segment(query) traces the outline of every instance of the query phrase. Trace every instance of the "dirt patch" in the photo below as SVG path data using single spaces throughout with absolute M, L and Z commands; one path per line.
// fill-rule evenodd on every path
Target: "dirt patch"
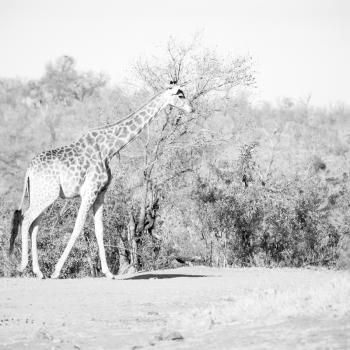
M 216 269 L 193 267 L 127 276 L 125 280 L 87 279 L 64 280 L 0 279 L 0 348 L 9 349 L 170 349 L 183 349 L 296 348 L 350 348 L 350 273 L 321 270 L 291 269 Z

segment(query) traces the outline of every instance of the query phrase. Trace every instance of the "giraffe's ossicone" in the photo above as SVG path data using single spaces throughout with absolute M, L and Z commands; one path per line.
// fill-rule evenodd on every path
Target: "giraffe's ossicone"
M 94 215 L 95 233 L 99 249 L 102 271 L 108 278 L 114 278 L 107 265 L 103 240 L 103 226 L 102 219 L 104 195 L 111 180 L 111 173 L 109 167 L 109 163 L 113 156 L 137 137 L 144 128 L 158 113 L 169 105 L 190 113 L 194 111 L 190 102 L 185 96 L 179 85 L 173 85 L 154 97 L 145 105 L 124 119 L 116 122 L 115 124 L 91 130 L 70 145 L 43 152 L 33 158 L 26 172 L 22 199 L 18 210 L 14 211 L 10 242 L 10 254 L 13 250 L 15 239 L 21 226 L 22 238 L 22 258 L 19 270 L 23 272 L 28 263 L 28 234 L 31 233 L 33 272 L 40 278 L 44 278 L 38 264 L 37 243 L 37 237 L 40 218 L 45 209 L 49 206 L 59 197 L 64 198 L 81 197 L 81 202 L 73 232 L 63 253 L 55 267 L 52 278 L 57 278 L 73 246 L 76 239 L 82 230 L 90 207 L 93 207 Z M 29 206 L 22 217 L 22 208 L 26 191 L 29 196 Z

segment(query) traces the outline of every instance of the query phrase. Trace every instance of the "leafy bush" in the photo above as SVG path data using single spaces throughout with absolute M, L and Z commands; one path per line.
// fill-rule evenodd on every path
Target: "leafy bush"
M 350 172 L 349 141 L 346 131 L 349 127 L 349 109 L 339 106 L 328 110 L 312 107 L 309 100 L 303 101 L 281 100 L 277 106 L 251 104 L 246 93 L 239 94 L 233 87 L 247 87 L 254 83 L 250 59 L 246 57 L 225 61 L 213 51 L 198 49 L 193 45 L 178 47 L 172 41 L 167 48 L 168 56 L 165 61 L 139 61 L 135 67 L 139 78 L 145 83 L 145 87 L 133 90 L 106 86 L 107 79 L 101 75 L 76 71 L 73 58 L 65 57 L 48 66 L 42 80 L 25 82 L 14 79 L 2 80 L 0 86 L 0 146 L 0 168 L 3 175 L 0 180 L 0 276 L 12 276 L 20 258 L 20 238 L 16 243 L 15 256 L 10 259 L 7 254 L 12 211 L 22 189 L 23 176 L 30 158 L 40 151 L 68 143 L 87 129 L 115 121 L 128 114 L 162 88 L 169 77 L 192 82 L 186 86 L 186 94 L 192 98 L 197 112 L 189 116 L 174 112 L 164 113 L 132 144 L 125 149 L 111 164 L 114 179 L 107 193 L 104 213 L 105 243 L 108 265 L 113 273 L 119 273 L 128 264 L 138 271 L 176 266 L 176 261 L 193 261 L 215 266 L 304 266 L 308 265 L 347 267 L 350 263 L 350 218 L 348 214 L 350 199 L 349 176 Z M 64 249 L 73 229 L 79 204 L 78 200 L 58 201 L 43 216 L 38 237 L 39 263 L 45 275 L 50 275 Z M 97 276 L 101 273 L 92 215 L 90 213 L 82 235 L 78 239 L 62 271 L 62 277 Z
M 208 180 L 198 179 L 195 195 L 198 202 L 198 213 L 203 224 L 203 229 L 218 248 L 217 255 L 223 255 L 225 262 L 220 264 L 245 266 L 249 265 L 278 266 L 305 266 L 309 265 L 328 266 L 335 266 L 339 256 L 339 242 L 342 235 L 337 225 L 331 222 L 330 217 L 334 208 L 323 208 L 322 204 L 329 200 L 325 184 L 320 183 L 316 177 L 309 181 L 295 179 L 292 183 L 279 184 L 278 190 L 273 190 L 266 185 L 262 185 L 259 181 L 253 181 L 246 187 L 239 172 L 232 171 Z M 340 229 L 349 230 L 348 223 Z

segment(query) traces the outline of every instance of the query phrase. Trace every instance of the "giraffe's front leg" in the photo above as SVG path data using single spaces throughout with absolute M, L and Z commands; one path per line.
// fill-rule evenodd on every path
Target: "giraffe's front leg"
M 100 260 L 101 262 L 102 271 L 105 276 L 110 279 L 114 279 L 115 277 L 110 271 L 108 267 L 106 257 L 104 245 L 103 240 L 103 208 L 104 196 L 105 192 L 101 192 L 98 196 L 93 206 L 94 214 L 95 233 L 99 249 Z
M 89 209 L 91 205 L 92 199 L 91 201 L 91 196 L 82 197 L 82 199 L 80 207 L 78 213 L 73 232 L 63 253 L 55 267 L 54 273 L 50 277 L 54 279 L 58 278 L 62 268 L 74 244 L 76 240 L 83 228 L 87 215 Z

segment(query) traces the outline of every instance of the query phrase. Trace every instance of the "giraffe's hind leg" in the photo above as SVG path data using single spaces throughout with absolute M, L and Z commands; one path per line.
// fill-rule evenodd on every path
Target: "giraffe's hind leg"
M 49 206 L 57 199 L 59 192 L 59 186 L 51 186 L 47 188 L 49 184 L 47 184 L 38 177 L 36 180 L 31 182 L 30 200 L 30 205 L 28 209 L 24 214 L 22 226 L 21 230 L 22 240 L 22 258 L 20 266 L 18 269 L 21 273 L 25 270 L 28 264 L 28 237 L 29 233 L 32 233 L 32 240 L 33 238 L 33 232 L 34 234 L 34 242 L 32 241 L 32 251 L 36 253 L 33 259 L 33 268 L 35 267 L 36 271 L 33 273 L 40 272 L 40 269 L 38 269 L 37 261 L 37 252 L 36 241 L 38 230 L 39 217 L 45 210 Z M 34 260 L 36 260 L 35 263 L 37 266 L 34 266 Z M 33 249 L 35 243 L 35 247 L 33 251 Z
M 24 216 L 21 230 L 22 246 L 22 257 L 20 267 L 17 269 L 21 272 L 23 272 L 26 268 L 28 264 L 28 236 L 32 228 L 32 225 L 35 220 L 41 213 L 41 211 L 37 209 L 33 209 L 32 205 L 25 213 Z
M 98 196 L 96 200 L 93 205 L 94 216 L 95 232 L 96 237 L 98 245 L 101 264 L 103 274 L 108 278 L 113 279 L 116 277 L 110 272 L 107 264 L 105 250 L 103 240 L 103 208 L 104 198 L 105 192 L 101 192 Z
M 32 227 L 31 241 L 32 245 L 32 265 L 33 271 L 36 276 L 41 279 L 44 278 L 44 277 L 40 269 L 38 262 L 37 242 L 37 237 L 40 219 L 42 215 L 38 215 L 40 216 L 33 222 Z

